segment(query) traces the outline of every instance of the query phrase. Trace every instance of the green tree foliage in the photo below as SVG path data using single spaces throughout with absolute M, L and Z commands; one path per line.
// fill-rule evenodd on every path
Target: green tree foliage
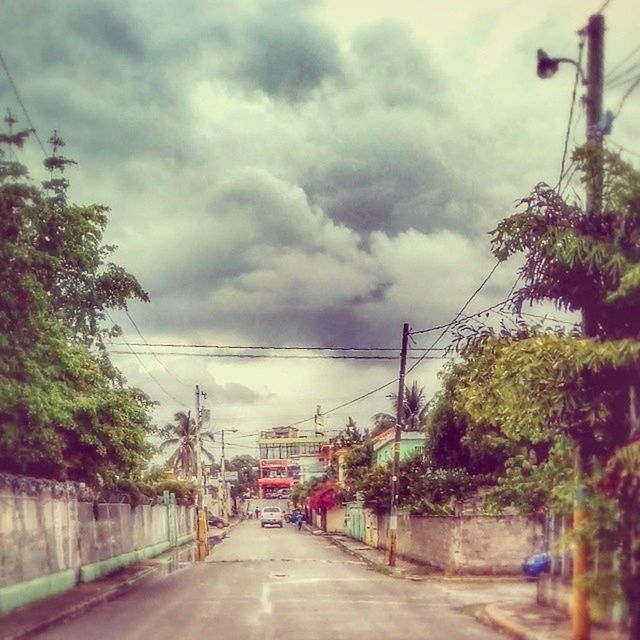
M 244 454 L 236 456 L 231 460 L 231 465 L 238 473 L 238 482 L 231 487 L 231 494 L 233 498 L 242 497 L 248 491 L 252 494 L 257 494 L 258 490 L 258 469 L 259 461 L 251 455 Z
M 414 381 L 411 386 L 405 386 L 400 420 L 403 431 L 421 431 L 424 427 L 429 404 L 426 400 L 423 387 L 419 387 L 417 381 Z M 381 412 L 374 415 L 373 420 L 375 426 L 373 435 L 376 435 L 386 429 L 395 425 L 398 400 L 398 396 L 395 392 L 386 396 L 390 401 L 392 413 Z
M 456 400 L 456 388 L 464 374 L 465 363 L 454 363 L 447 367 L 441 376 L 442 387 L 430 405 L 425 424 L 426 439 L 425 458 L 433 468 L 445 470 L 464 469 L 472 476 L 483 476 L 486 482 L 490 483 L 500 476 L 509 453 L 509 446 L 494 425 L 484 424 L 479 427 Z
M 174 414 L 174 423 L 168 423 L 159 431 L 163 440 L 160 446 L 160 452 L 169 449 L 174 449 L 167 460 L 167 465 L 172 468 L 178 478 L 194 478 L 196 475 L 197 425 L 190 412 L 179 411 Z M 200 452 L 203 460 L 208 459 L 211 463 L 214 459 L 213 455 L 205 448 L 205 442 L 214 440 L 213 432 L 200 429 Z
M 339 448 L 347 448 L 362 443 L 367 436 L 367 432 L 361 432 L 356 423 L 349 415 L 347 423 L 341 432 L 335 437 L 334 442 L 335 446 Z
M 14 161 L 11 146 L 21 146 L 29 131 L 11 132 L 0 140 L 9 145 L 9 151 L 0 156 L 0 402 L 0 468 L 12 472 L 106 484 L 122 476 L 139 474 L 151 452 L 145 440 L 150 430 L 149 416 L 150 400 L 141 390 L 129 388 L 103 352 L 89 350 L 105 334 L 100 325 L 107 308 L 124 308 L 130 298 L 147 299 L 135 278 L 119 267 L 104 261 L 113 248 L 102 246 L 102 236 L 106 223 L 105 207 L 71 205 L 54 200 L 29 182 L 26 168 Z
M 457 394 L 463 408 L 477 424 L 494 424 L 519 453 L 510 457 L 503 486 L 515 496 L 538 496 L 540 507 L 566 509 L 571 493 L 570 451 L 578 445 L 586 464 L 586 479 L 591 515 L 588 535 L 603 544 L 612 532 L 618 531 L 618 541 L 623 541 L 622 582 L 626 585 L 640 583 L 633 557 L 640 553 L 628 540 L 640 540 L 640 514 L 627 492 L 638 483 L 611 481 L 616 508 L 608 507 L 601 485 L 604 467 L 615 477 L 633 478 L 638 468 L 635 464 L 638 449 L 625 446 L 637 435 L 636 407 L 631 406 L 640 375 L 640 173 L 611 153 L 590 144 L 575 152 L 574 159 L 596 201 L 603 204 L 585 212 L 577 204 L 567 204 L 548 185 L 538 185 L 530 196 L 521 200 L 518 212 L 501 222 L 493 233 L 493 251 L 501 261 L 517 253 L 524 253 L 523 285 L 515 296 L 516 309 L 528 302 L 551 301 L 559 308 L 583 312 L 585 337 L 557 332 L 553 334 L 521 326 L 495 334 L 487 330 L 463 341 L 462 353 L 468 366 Z M 640 631 L 640 592 L 627 589 L 633 627 Z M 604 179 L 599 183 L 596 166 L 604 169 Z

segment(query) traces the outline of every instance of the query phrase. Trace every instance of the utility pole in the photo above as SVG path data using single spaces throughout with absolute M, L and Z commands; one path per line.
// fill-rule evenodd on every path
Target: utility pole
M 397 399 L 395 433 L 393 452 L 393 460 L 391 480 L 391 492 L 390 513 L 387 540 L 387 562 L 388 566 L 395 566 L 396 562 L 397 527 L 397 514 L 398 492 L 399 483 L 398 480 L 398 473 L 400 458 L 401 436 L 401 424 L 403 416 L 404 400 L 405 376 L 407 355 L 408 339 L 410 331 L 408 323 L 404 323 L 400 359 L 399 384 Z
M 226 485 L 225 452 L 225 432 L 224 428 L 221 432 L 221 470 L 222 492 L 222 505 L 221 514 L 222 518 L 227 519 L 227 496 Z
M 590 16 L 587 28 L 587 56 L 586 136 L 588 143 L 596 146 L 594 159 L 588 163 L 588 169 L 586 187 L 586 215 L 600 214 L 602 206 L 603 167 L 600 152 L 602 144 L 601 122 L 602 116 L 604 52 L 604 16 L 600 14 Z M 588 590 L 585 583 L 588 572 L 589 550 L 584 536 L 587 520 L 584 483 L 585 469 L 585 460 L 580 443 L 575 443 L 574 464 L 576 483 L 576 494 L 574 498 L 573 529 L 576 535 L 573 562 L 573 575 L 572 640 L 588 640 L 590 636 L 590 622 Z M 597 335 L 597 324 L 591 313 L 591 309 L 584 308 L 582 314 L 582 329 L 584 337 L 591 337 Z
M 195 445 L 197 498 L 196 509 L 196 526 L 197 554 L 199 560 L 204 560 L 208 552 L 208 538 L 206 512 L 204 506 L 204 492 L 201 453 L 201 435 L 202 412 L 200 402 L 201 396 L 206 398 L 206 392 L 201 391 L 198 384 L 195 388 L 196 410 L 196 424 Z
M 195 388 L 196 412 L 196 423 L 195 446 L 196 470 L 197 502 L 197 507 L 203 508 L 202 466 L 201 453 L 201 441 L 200 437 L 201 427 L 201 409 L 200 400 L 201 392 L 198 384 Z

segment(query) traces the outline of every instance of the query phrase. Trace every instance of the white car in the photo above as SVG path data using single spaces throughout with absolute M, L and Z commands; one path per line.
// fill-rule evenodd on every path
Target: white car
M 261 516 L 261 527 L 263 528 L 267 525 L 275 525 L 281 528 L 283 527 L 283 513 L 280 507 L 274 506 L 267 506 L 262 509 Z

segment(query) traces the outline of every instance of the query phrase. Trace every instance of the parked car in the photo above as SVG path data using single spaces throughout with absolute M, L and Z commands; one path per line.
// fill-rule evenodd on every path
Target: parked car
M 283 526 L 283 513 L 280 507 L 274 506 L 267 506 L 262 509 L 261 516 L 261 527 L 263 528 L 267 525 L 272 525 L 279 526 L 281 529 Z
M 522 570 L 525 575 L 529 577 L 538 577 L 541 573 L 549 571 L 551 566 L 551 557 L 548 552 L 534 554 L 525 559 L 522 565 Z
M 226 527 L 230 523 L 224 519 L 211 513 L 208 513 L 207 518 L 208 525 L 211 527 L 222 528 Z

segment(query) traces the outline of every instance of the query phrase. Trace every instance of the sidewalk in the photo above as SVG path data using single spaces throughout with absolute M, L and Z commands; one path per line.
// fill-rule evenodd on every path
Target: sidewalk
M 477 619 L 486 624 L 496 627 L 514 637 L 523 640 L 557 640 L 570 638 L 570 622 L 567 617 L 557 610 L 538 604 L 532 599 L 487 605 L 480 607 L 475 614 Z M 386 566 L 384 551 L 369 546 L 360 541 L 338 534 L 327 534 L 305 524 L 307 530 L 314 535 L 322 535 L 339 548 L 364 562 L 376 570 L 396 578 L 418 581 L 430 580 L 456 582 L 516 582 L 521 583 L 526 579 L 518 576 L 450 576 L 433 571 L 428 568 L 398 557 L 394 568 Z M 627 640 L 625 633 L 593 627 L 590 640 Z

